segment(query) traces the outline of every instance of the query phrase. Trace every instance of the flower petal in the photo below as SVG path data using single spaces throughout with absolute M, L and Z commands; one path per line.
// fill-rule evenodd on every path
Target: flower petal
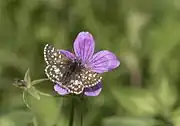
M 107 72 L 119 66 L 120 65 L 120 61 L 117 58 L 112 52 L 105 50 L 103 51 L 101 51 L 95 54 L 89 64 L 90 64 L 91 70 L 98 73 L 102 73 Z
M 92 57 L 94 52 L 95 44 L 94 40 L 92 36 L 89 32 L 80 32 L 76 38 L 74 42 L 74 50 L 75 54 L 82 62 L 84 64 L 88 63 L 88 62 Z
M 63 88 L 58 84 L 55 84 L 57 85 L 54 85 L 54 89 L 57 93 L 61 95 L 66 95 L 70 93 L 65 89 Z
M 87 96 L 98 96 L 100 93 L 102 89 L 102 85 L 103 84 L 99 83 L 93 87 L 87 88 L 84 89 L 84 94 Z
M 73 60 L 74 58 L 75 60 L 75 55 L 72 53 L 66 50 L 60 50 L 60 53 L 64 55 L 68 58 Z

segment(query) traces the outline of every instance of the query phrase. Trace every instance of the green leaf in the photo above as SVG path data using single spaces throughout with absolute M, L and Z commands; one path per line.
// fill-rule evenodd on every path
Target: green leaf
M 16 122 L 14 122 L 9 118 L 5 116 L 1 116 L 3 117 L 0 117 L 0 126 L 16 126 L 15 123 Z
M 112 118 L 105 119 L 103 122 L 104 125 L 102 126 L 154 126 L 155 124 L 155 120 L 154 120 L 151 118 L 143 118 L 133 117 L 135 118 L 131 117 L 110 117 Z
M 163 60 L 166 59 L 173 49 L 179 45 L 180 35 L 179 37 L 180 27 L 180 22 L 172 15 L 173 16 L 168 16 L 164 19 L 160 25 L 156 25 L 156 27 L 152 27 L 152 29 L 150 29 L 147 38 L 146 36 L 147 41 L 146 48 L 144 49 L 149 50 L 151 64 L 150 62 L 150 72 L 152 72 L 152 74 L 159 72 L 159 71 L 161 68 L 162 64 L 164 64 Z M 171 30 L 171 34 L 170 32 Z
M 33 114 L 30 112 L 22 111 L 18 110 L 20 111 L 15 111 L 6 115 L 7 117 L 11 119 L 11 120 L 15 122 L 16 126 L 24 126 L 32 122 L 33 118 Z
M 172 119 L 174 126 L 180 126 L 180 107 L 178 108 L 173 112 L 172 113 Z
M 60 113 L 60 109 L 61 105 L 59 105 L 56 103 L 56 99 L 53 97 L 48 97 L 41 95 L 41 99 L 39 100 L 31 95 L 27 95 L 27 98 L 26 98 L 31 109 L 34 114 L 35 114 L 37 121 L 38 126 L 52 126 L 57 123 L 58 120 L 57 120 Z
M 161 82 L 157 84 L 152 88 L 154 96 L 156 97 L 157 101 L 158 102 L 160 106 L 159 107 L 164 114 L 166 113 L 167 115 L 169 112 L 169 110 L 170 112 L 177 99 L 177 93 L 174 86 L 172 85 L 170 85 L 168 78 L 164 77 L 162 77 L 160 81 Z
M 0 117 L 0 126 L 26 126 L 30 123 L 31 123 L 33 118 L 33 114 L 30 112 L 23 111 L 21 110 L 17 110 L 19 111 L 14 111 L 5 115 Z
M 38 92 L 35 87 L 31 86 L 33 87 L 28 88 L 27 91 L 29 94 L 38 100 L 40 100 L 40 96 Z
M 31 84 L 30 71 L 30 69 L 28 68 L 25 74 L 24 79 L 27 83 L 29 87 Z
M 156 115 L 158 112 L 157 104 L 156 99 L 155 99 L 150 91 L 142 89 L 127 89 L 123 88 L 123 90 L 120 90 L 118 91 L 114 89 L 112 93 L 121 106 L 123 106 L 127 112 L 128 111 L 131 114 L 137 116 L 141 116 Z
M 32 85 L 35 85 L 43 82 L 48 80 L 50 79 L 45 78 L 44 79 L 40 79 L 32 81 Z

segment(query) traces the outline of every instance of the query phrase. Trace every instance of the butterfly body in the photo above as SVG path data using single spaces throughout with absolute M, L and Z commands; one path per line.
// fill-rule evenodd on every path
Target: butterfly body
M 81 62 L 80 60 L 75 59 L 73 60 L 68 58 L 64 55 L 60 53 L 60 51 L 56 49 L 52 46 L 47 44 L 44 49 L 44 57 L 47 65 L 45 69 L 45 72 L 48 78 L 53 82 L 58 84 L 62 87 L 66 89 L 71 93 L 79 94 L 83 92 L 84 88 L 94 86 L 100 82 L 102 78 L 99 74 L 89 70 L 89 69 L 84 67 Z
M 75 76 L 81 72 L 81 68 L 82 68 L 81 64 L 76 61 L 71 61 L 71 63 L 70 61 L 68 65 L 67 63 L 67 67 L 66 71 L 63 75 L 62 80 L 64 83 L 64 85 L 68 85 L 70 81 L 74 78 L 75 78 Z

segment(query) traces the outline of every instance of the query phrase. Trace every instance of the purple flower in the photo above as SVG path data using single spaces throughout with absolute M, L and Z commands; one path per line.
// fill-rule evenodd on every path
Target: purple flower
M 107 50 L 105 50 L 98 52 L 94 54 L 95 44 L 95 42 L 92 35 L 88 32 L 80 32 L 74 42 L 74 54 L 68 51 L 64 50 L 59 50 L 61 55 L 63 55 L 72 61 L 73 61 L 74 64 L 78 64 L 80 65 L 69 66 L 69 68 L 78 69 L 75 67 L 79 66 L 81 66 L 77 68 L 81 71 L 82 69 L 88 70 L 83 73 L 85 74 L 78 74 L 82 76 L 79 76 L 79 78 L 83 78 L 85 81 L 83 82 L 91 83 L 89 82 L 93 83 L 92 85 L 84 86 L 85 84 L 79 82 L 78 80 L 72 82 L 78 84 L 72 85 L 75 87 L 69 86 L 65 86 L 60 83 L 58 83 L 55 81 L 53 82 L 56 82 L 56 86 L 55 84 L 54 89 L 58 94 L 62 95 L 66 95 L 70 93 L 72 93 L 71 90 L 71 88 L 75 88 L 80 89 L 82 85 L 82 88 L 84 95 L 89 96 L 98 96 L 102 89 L 101 79 L 100 75 L 105 72 L 107 72 L 119 66 L 120 64 L 120 62 L 115 55 L 111 52 Z M 48 77 L 53 81 L 52 77 L 51 77 L 49 73 Z M 54 68 L 50 68 L 52 69 L 56 69 L 55 65 Z M 49 69 L 47 67 L 46 73 Z M 47 57 L 45 57 L 45 60 L 47 60 Z M 90 77 L 89 81 L 88 78 L 89 77 Z M 86 77 L 87 74 L 88 77 Z M 79 94 L 77 93 L 76 93 L 74 94 Z

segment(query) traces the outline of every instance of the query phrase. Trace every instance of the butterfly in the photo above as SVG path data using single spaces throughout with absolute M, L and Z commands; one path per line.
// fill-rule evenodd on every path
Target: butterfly
M 51 81 L 58 84 L 62 87 L 68 90 L 68 92 L 75 94 L 81 94 L 84 90 L 84 88 L 88 88 L 92 87 L 96 85 L 101 81 L 102 77 L 98 73 L 91 71 L 91 69 L 84 66 L 78 58 L 72 59 L 69 58 L 65 55 L 61 53 L 60 52 L 60 51 L 51 45 L 47 44 L 44 48 L 44 57 L 46 64 L 45 73 L 50 81 Z

